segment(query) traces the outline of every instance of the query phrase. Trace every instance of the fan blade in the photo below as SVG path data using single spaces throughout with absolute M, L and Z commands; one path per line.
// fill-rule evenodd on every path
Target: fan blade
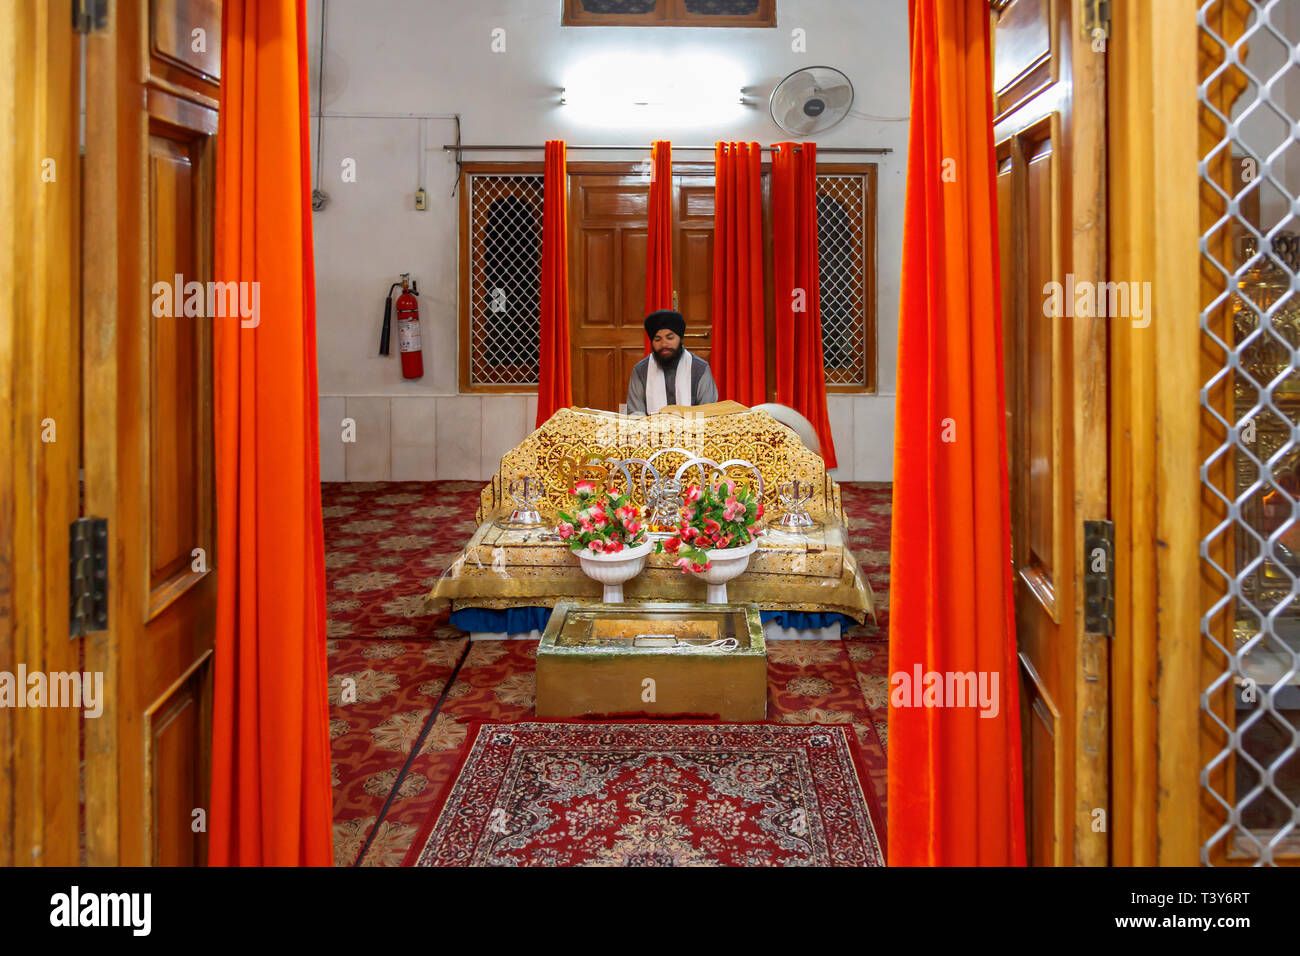
M 802 101 L 798 104 L 787 110 L 781 123 L 782 128 L 795 135 L 805 135 L 815 126 L 815 120 L 804 113 Z
M 781 96 L 788 96 L 792 102 L 801 103 L 814 93 L 817 87 L 815 80 L 811 73 L 806 70 L 787 78 L 781 85 Z
M 853 101 L 853 90 L 851 86 L 840 85 L 821 90 L 820 94 L 826 104 L 828 110 L 843 109 L 849 109 Z

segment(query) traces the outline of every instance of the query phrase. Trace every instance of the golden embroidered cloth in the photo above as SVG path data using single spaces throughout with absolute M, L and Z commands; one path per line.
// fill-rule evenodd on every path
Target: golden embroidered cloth
M 811 484 L 814 496 L 804 506 L 823 527 L 801 534 L 770 529 L 763 535 L 746 571 L 727 585 L 731 602 L 756 604 L 760 609 L 841 613 L 861 622 L 874 611 L 871 590 L 848 545 L 838 485 L 826 476 L 823 460 L 804 446 L 792 431 L 763 412 L 752 411 L 704 419 L 685 419 L 670 415 L 631 418 L 587 410 L 563 409 L 503 458 L 501 467 L 482 492 L 476 532 L 428 595 L 432 609 L 503 608 L 553 605 L 558 602 L 592 603 L 600 601 L 603 587 L 582 573 L 578 559 L 551 529 L 515 529 L 500 524 L 516 505 L 506 490 L 513 479 L 527 475 L 541 479 L 546 492 L 539 508 L 547 521 L 554 521 L 557 508 L 570 508 L 568 492 L 583 463 L 592 458 L 647 458 L 660 448 L 680 448 L 716 461 L 741 458 L 756 464 L 765 481 L 764 503 L 770 515 L 776 508 L 776 488 L 793 479 Z M 703 601 L 705 583 L 673 566 L 673 555 L 649 555 L 644 572 L 623 586 L 627 601 Z M 673 472 L 686 456 L 665 455 L 656 460 L 673 459 L 660 472 Z M 632 496 L 642 507 L 641 490 L 634 476 Z M 621 488 L 625 481 L 615 472 L 613 482 Z M 743 471 L 729 469 L 736 478 L 744 477 Z

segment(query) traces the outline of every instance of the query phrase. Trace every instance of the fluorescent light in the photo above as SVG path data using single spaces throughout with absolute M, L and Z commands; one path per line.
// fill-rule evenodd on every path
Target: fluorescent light
M 735 63 L 715 55 L 686 54 L 676 55 L 628 53 L 603 55 L 578 62 L 566 75 L 561 103 L 583 123 L 596 126 L 695 125 L 724 123 L 742 110 L 743 73 Z

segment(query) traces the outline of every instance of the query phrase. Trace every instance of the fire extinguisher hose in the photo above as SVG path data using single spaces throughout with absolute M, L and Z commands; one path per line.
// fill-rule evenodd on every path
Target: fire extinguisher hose
M 386 296 L 385 301 L 384 312 L 380 343 L 379 353 L 382 357 L 390 354 L 391 316 L 392 308 L 392 291 L 399 287 L 401 283 L 393 283 Z

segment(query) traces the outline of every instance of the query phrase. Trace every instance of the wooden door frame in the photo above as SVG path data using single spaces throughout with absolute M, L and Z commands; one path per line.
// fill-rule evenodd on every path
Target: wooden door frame
M 0 403 L 11 419 L 0 432 L 0 669 L 15 674 L 19 664 L 43 672 L 81 670 L 79 642 L 69 638 L 69 525 L 80 513 L 78 478 L 81 438 L 80 393 L 80 162 L 78 156 L 78 37 L 72 28 L 70 3 L 18 4 L 0 23 L 0 136 L 14 148 L 0 151 L 0 284 L 9 300 L 0 323 Z M 47 707 L 9 710 L 0 715 L 0 865 L 76 865 L 81 861 L 79 843 L 80 709 Z M 47 418 L 54 420 L 54 442 L 41 440 Z M 43 179 L 47 160 L 54 160 L 52 181 Z
M 1112 863 L 1116 865 L 1195 865 L 1198 861 L 1200 639 L 1199 540 L 1199 289 L 1197 27 L 1195 6 L 1183 0 L 1115 0 L 1106 57 L 1109 70 L 1108 158 L 1110 278 L 1153 283 L 1148 326 L 1140 329 L 1120 320 L 1111 323 L 1111 501 L 1115 529 L 1115 631 L 1111 656 L 1112 742 Z

